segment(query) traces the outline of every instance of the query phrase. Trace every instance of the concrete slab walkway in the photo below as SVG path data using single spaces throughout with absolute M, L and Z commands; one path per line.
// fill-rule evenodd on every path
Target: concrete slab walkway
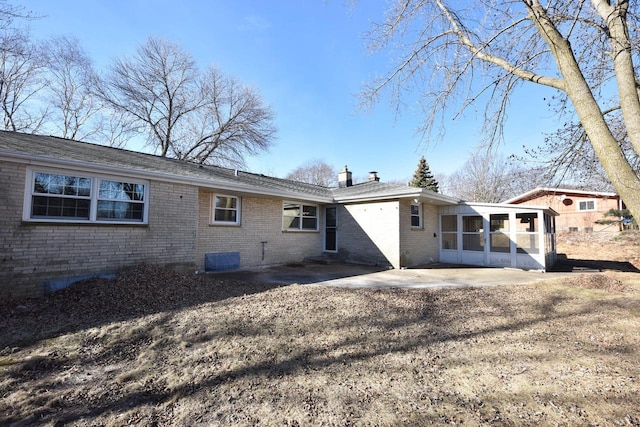
M 484 286 L 514 284 L 525 284 L 566 276 L 573 273 L 545 273 L 512 269 L 471 267 L 459 266 L 453 267 L 423 268 L 392 270 L 363 265 L 343 264 L 325 265 L 315 264 L 292 264 L 294 265 L 267 267 L 211 274 L 242 280 L 282 284 L 319 284 L 329 286 L 357 288 L 430 288 Z

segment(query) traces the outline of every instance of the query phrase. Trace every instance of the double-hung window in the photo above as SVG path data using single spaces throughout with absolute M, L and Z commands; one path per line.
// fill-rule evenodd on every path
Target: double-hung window
M 90 213 L 92 185 L 92 179 L 85 176 L 38 172 L 34 172 L 31 184 L 30 219 L 90 220 Z
M 411 206 L 411 227 L 414 228 L 421 228 L 422 226 L 422 205 L 417 203 L 412 203 Z
M 144 218 L 145 198 L 145 185 L 139 183 L 123 182 L 119 180 L 113 180 L 99 179 L 99 189 L 97 197 L 97 219 L 107 221 L 119 221 L 142 222 Z
M 128 178 L 110 178 L 97 176 L 90 174 L 63 171 L 29 170 L 28 179 L 28 190 L 25 195 L 25 207 L 23 218 L 28 221 L 61 222 L 122 223 L 147 223 L 148 201 L 148 182 L 135 180 Z
M 291 202 L 283 202 L 283 230 L 314 231 L 318 231 L 318 206 L 314 205 L 308 205 Z
M 240 225 L 240 198 L 235 196 L 223 195 L 216 194 L 212 196 L 212 223 L 222 225 Z

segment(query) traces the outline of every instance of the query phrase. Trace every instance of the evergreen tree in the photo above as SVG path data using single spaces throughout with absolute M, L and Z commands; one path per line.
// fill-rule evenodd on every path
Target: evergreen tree
M 434 192 L 439 192 L 439 185 L 437 181 L 434 177 L 430 170 L 429 166 L 423 155 L 419 162 L 418 167 L 413 176 L 413 178 L 410 184 L 413 187 L 425 188 Z

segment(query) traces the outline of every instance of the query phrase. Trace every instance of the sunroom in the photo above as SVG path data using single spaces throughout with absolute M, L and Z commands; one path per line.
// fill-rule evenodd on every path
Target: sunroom
M 440 249 L 439 254 L 440 262 L 493 267 L 505 267 L 532 270 L 546 271 L 552 267 L 557 258 L 555 236 L 555 217 L 559 214 L 550 208 L 536 206 L 470 203 L 456 205 L 439 207 L 439 239 Z

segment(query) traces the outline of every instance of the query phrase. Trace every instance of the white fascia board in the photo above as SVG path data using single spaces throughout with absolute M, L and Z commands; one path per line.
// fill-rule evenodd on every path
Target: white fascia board
M 441 202 L 445 205 L 453 205 L 458 204 L 462 201 L 460 199 L 452 197 L 429 191 L 430 192 L 426 192 L 422 191 L 420 199 L 424 202 L 428 202 L 433 201 Z
M 429 203 L 436 202 L 441 203 L 444 205 L 454 205 L 459 203 L 459 199 L 437 194 L 438 193 L 426 194 L 421 191 L 413 191 L 411 192 L 401 192 L 373 195 L 360 195 L 344 197 L 337 197 L 334 199 L 336 203 L 359 202 L 369 202 L 382 200 L 403 199 L 416 199 L 424 203 Z
M 180 175 L 159 172 L 147 171 L 122 167 L 97 164 L 83 161 L 63 159 L 45 156 L 34 156 L 12 152 L 0 151 L 0 158 L 31 166 L 66 168 L 91 173 L 102 173 L 114 175 L 123 175 L 143 179 L 151 179 L 180 184 L 185 184 L 212 189 L 235 192 L 260 196 L 269 196 L 281 198 L 316 202 L 321 203 L 333 203 L 333 198 L 325 197 L 303 193 L 282 191 L 236 183 L 215 181 L 209 179 L 188 177 Z
M 528 197 L 536 194 L 537 193 L 544 193 L 559 194 L 570 193 L 583 195 L 588 196 L 590 195 L 596 197 L 616 197 L 619 195 L 614 192 L 602 192 L 582 190 L 572 189 L 559 188 L 547 187 L 538 187 L 527 192 L 502 202 L 506 204 L 511 204 L 515 201 L 528 198 Z
M 589 195 L 605 197 L 613 197 L 619 195 L 614 192 L 604 192 L 583 190 L 573 189 L 555 188 L 547 187 L 543 187 L 538 190 L 541 191 L 546 191 L 552 193 L 571 193 L 585 195 Z
M 559 214 L 553 209 L 551 207 L 538 205 L 515 204 L 499 203 L 483 203 L 467 202 L 463 202 L 459 204 L 474 207 L 483 207 L 490 208 L 505 209 L 515 211 L 540 210 L 545 212 L 553 216 L 559 216 Z

